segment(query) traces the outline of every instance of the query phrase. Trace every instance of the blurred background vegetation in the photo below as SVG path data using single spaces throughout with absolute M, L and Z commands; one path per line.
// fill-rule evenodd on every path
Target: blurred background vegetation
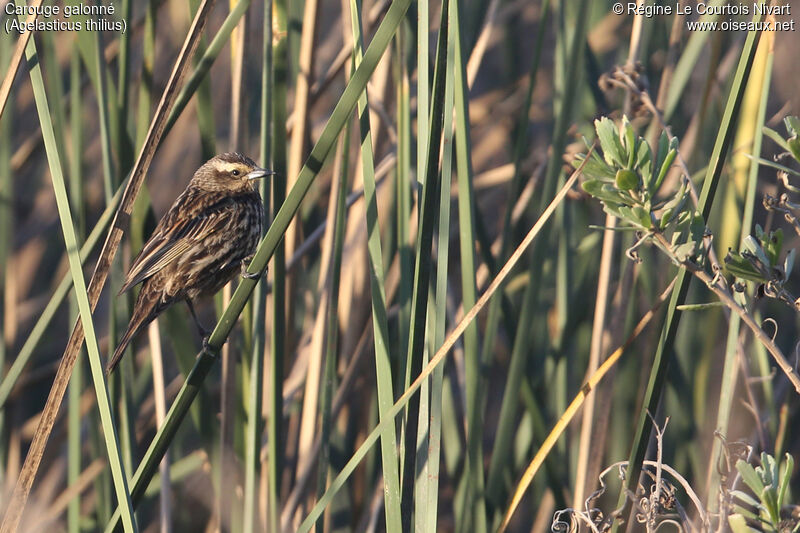
M 549 531 L 555 510 L 583 507 L 604 468 L 639 451 L 653 461 L 658 448 L 647 413 L 662 427 L 662 461 L 681 473 L 712 513 L 736 474 L 721 458 L 739 443 L 780 457 L 799 450 L 797 395 L 758 342 L 719 306 L 683 312 L 671 319 L 677 330 L 661 334 L 677 302 L 664 305 L 596 389 L 581 387 L 657 301 L 679 269 L 653 249 L 640 248 L 638 264 L 627 256 L 635 234 L 602 229 L 616 224 L 579 186 L 571 188 L 531 244 L 524 239 L 574 169 L 572 163 L 595 137 L 593 119 L 629 117 L 636 132 L 654 146 L 666 125 L 680 156 L 664 182 L 675 186 L 687 171 L 699 192 L 713 175 L 707 223 L 720 259 L 760 225 L 769 230 L 784 226 L 787 250 L 797 241 L 790 224 L 761 206 L 762 195 L 798 194 L 763 163 L 783 150 L 761 130 L 766 125 L 787 137 L 781 119 L 800 113 L 798 33 L 688 31 L 685 23 L 701 17 L 616 15 L 609 1 L 452 0 L 220 1 L 205 15 L 206 1 L 118 0 L 105 20 L 126 20 L 126 32 L 35 32 L 19 69 L 11 62 L 19 34 L 0 31 L 0 71 L 14 79 L 0 123 L 0 511 L 5 515 L 69 335 L 87 296 L 72 289 L 65 227 L 74 227 L 88 283 L 126 180 L 148 140 L 158 145 L 130 214 L 119 222 L 126 233 L 93 315 L 94 329 L 76 364 L 23 514 L 19 531 L 100 531 L 112 528 L 123 487 L 117 472 L 131 479 L 192 368 L 205 364 L 186 418 L 175 414 L 177 433 L 157 439 L 170 448 L 156 475 L 135 478 L 133 503 L 122 507 L 122 522 L 141 531 L 495 531 L 508 513 L 510 531 Z M 216 152 L 241 151 L 280 174 L 262 193 L 271 215 L 286 206 L 265 243 L 270 266 L 239 317 L 238 325 L 222 319 L 211 348 L 231 333 L 218 358 L 194 359 L 201 346 L 184 305 L 164 313 L 107 381 L 112 411 L 103 408 L 104 383 L 86 357 L 109 356 L 127 322 L 133 297 L 116 295 L 128 264 L 196 169 Z M 752 313 L 794 364 L 799 324 L 796 310 L 769 299 L 754 306 Z M 528 486 L 521 475 L 575 395 L 590 392 Z M 155 113 L 183 47 L 194 36 L 202 36 L 174 103 Z M 465 325 L 416 394 L 403 395 L 455 326 Z M 467 315 L 517 249 L 523 256 L 476 317 Z M 612 474 L 608 491 L 591 504 L 607 515 L 617 508 L 622 483 Z M 208 325 L 227 308 L 232 288 L 197 308 Z M 685 303 L 714 302 L 713 295 L 697 281 L 688 287 Z M 683 487 L 674 494 L 696 527 L 701 525 Z M 165 132 L 147 131 L 168 117 Z M 206 27 L 191 30 L 196 11 Z

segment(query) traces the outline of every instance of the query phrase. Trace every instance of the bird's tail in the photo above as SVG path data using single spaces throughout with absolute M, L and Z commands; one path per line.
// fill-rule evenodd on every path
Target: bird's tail
M 127 328 L 106 367 L 106 375 L 109 375 L 116 367 L 124 354 L 126 349 L 135 336 L 157 316 L 159 309 L 158 310 L 160 292 L 156 291 L 150 291 L 146 285 L 145 285 L 140 292 L 135 305 L 133 313 Z

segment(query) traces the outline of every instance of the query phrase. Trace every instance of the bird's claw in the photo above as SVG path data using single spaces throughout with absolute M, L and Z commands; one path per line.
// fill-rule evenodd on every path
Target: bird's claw
M 241 264 L 241 277 L 245 279 L 259 279 L 262 274 L 260 273 L 251 273 L 247 271 L 248 265 L 252 260 L 254 256 L 249 256 L 242 259 Z

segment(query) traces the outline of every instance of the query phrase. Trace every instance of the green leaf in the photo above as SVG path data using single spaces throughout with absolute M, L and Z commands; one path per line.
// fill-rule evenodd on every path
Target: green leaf
M 627 221 L 633 225 L 645 229 L 650 229 L 652 226 L 652 220 L 648 211 L 640 206 L 623 206 L 618 207 L 621 218 Z
M 662 164 L 652 190 L 653 194 L 659 189 L 677 154 L 677 149 L 672 147 L 673 145 L 677 146 L 677 141 L 675 138 L 670 144 L 671 149 L 667 154 Z
M 738 278 L 760 283 L 764 283 L 768 281 L 752 264 L 752 263 L 743 257 L 738 252 L 729 251 L 724 260 L 724 269 L 730 274 Z
M 734 490 L 730 491 L 732 498 L 737 499 L 742 502 L 753 507 L 757 507 L 760 505 L 759 501 L 754 498 L 749 494 L 743 491 L 739 490 Z M 755 518 L 756 516 L 748 512 L 746 513 L 748 517 Z
M 655 187 L 656 179 L 660 171 L 662 164 L 666 158 L 669 150 L 669 139 L 666 132 L 662 131 L 652 162 L 651 174 L 648 180 L 648 188 L 653 195 L 656 191 Z
M 621 219 L 623 216 L 619 209 L 621 206 L 617 204 L 611 203 L 603 202 L 604 211 L 608 214 Z
M 622 125 L 622 131 L 624 136 L 625 148 L 627 151 L 627 162 L 627 168 L 629 169 L 633 168 L 633 164 L 636 156 L 636 136 L 632 126 L 628 120 L 627 116 L 623 116 Z
M 754 228 L 755 230 L 755 236 L 759 241 L 763 242 L 764 240 L 765 233 L 763 229 L 760 224 L 756 223 Z
M 651 150 L 649 144 L 640 139 L 639 145 L 637 148 L 637 158 L 635 167 L 639 172 L 642 178 L 643 188 L 649 193 L 651 193 L 649 188 L 653 171 Z M 652 195 L 648 193 L 648 197 Z
M 785 460 L 782 466 L 779 483 L 778 494 L 778 504 L 780 508 L 784 505 L 787 491 L 793 472 L 793 456 L 787 452 L 785 455 Z
M 591 157 L 586 162 L 582 171 L 583 175 L 592 179 L 599 179 L 612 184 L 615 177 L 615 170 L 607 165 L 599 155 L 598 157 L 597 152 L 593 152 Z M 578 156 L 573 161 L 573 167 L 578 168 L 583 161 L 584 157 Z
M 781 254 L 784 236 L 783 235 L 782 229 L 778 228 L 770 233 L 766 241 L 762 241 L 762 245 L 769 260 L 769 266 L 779 265 L 779 258 Z
M 744 249 L 754 255 L 760 263 L 761 262 L 768 269 L 772 264 L 766 254 L 759 241 L 751 235 L 748 235 L 743 242 Z
M 633 170 L 627 169 L 621 169 L 616 172 L 615 179 L 615 183 L 616 187 L 622 190 L 636 190 L 639 186 L 639 177 Z
M 800 119 L 795 116 L 788 116 L 784 118 L 784 124 L 786 128 L 788 133 L 793 136 L 800 135 Z
M 690 235 L 694 241 L 701 242 L 704 237 L 706 228 L 705 221 L 700 213 L 694 213 L 691 219 L 690 226 Z
M 780 510 L 777 501 L 777 492 L 773 485 L 769 485 L 761 492 L 761 499 L 770 521 L 774 526 L 777 526 L 780 520 Z
M 787 142 L 779 133 L 772 129 L 765 126 L 762 129 L 763 133 L 779 145 L 783 150 L 787 152 L 791 152 L 791 148 Z
M 773 456 L 765 452 L 761 453 L 762 468 L 764 473 L 762 476 L 766 485 L 776 486 L 778 478 L 778 467 L 777 462 Z
M 752 465 L 741 459 L 736 462 L 736 467 L 745 483 L 755 494 L 760 495 L 764 490 L 764 486 L 760 477 L 756 472 Z
M 793 157 L 794 157 L 796 161 L 800 161 L 800 139 L 796 136 L 792 136 L 788 141 L 788 145 L 791 153 Z
M 626 195 L 622 195 L 618 189 L 597 179 L 589 179 L 581 185 L 584 191 L 604 202 L 608 202 L 627 205 L 632 204 L 631 198 Z
M 659 229 L 663 231 L 667 227 L 674 217 L 673 216 L 675 212 L 673 208 L 667 208 L 662 211 L 661 218 L 659 224 Z
M 653 222 L 650 211 L 645 209 L 640 206 L 633 206 L 632 210 L 634 214 L 637 218 L 641 226 L 647 229 L 651 229 Z
M 732 514 L 728 516 L 728 522 L 731 528 L 734 533 L 757 533 L 758 530 L 748 526 L 746 520 L 744 516 L 740 514 Z
M 605 160 L 607 164 L 612 166 L 616 164 L 620 168 L 625 166 L 624 150 L 619 138 L 619 133 L 614 123 L 608 117 L 603 117 L 595 121 L 595 127 Z

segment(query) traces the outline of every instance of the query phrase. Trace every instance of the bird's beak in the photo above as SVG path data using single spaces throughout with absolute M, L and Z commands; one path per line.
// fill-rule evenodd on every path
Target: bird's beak
M 254 180 L 263 178 L 267 176 L 277 174 L 273 171 L 262 168 L 255 168 L 246 175 L 246 180 Z

